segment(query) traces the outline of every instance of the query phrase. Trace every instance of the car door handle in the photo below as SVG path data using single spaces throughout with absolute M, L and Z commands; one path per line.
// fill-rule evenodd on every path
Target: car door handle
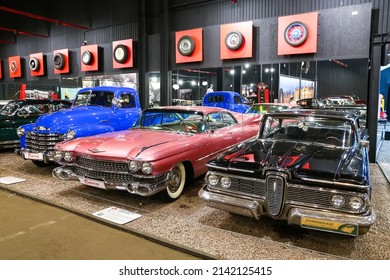
M 100 123 L 109 123 L 109 120 L 101 120 Z
M 233 132 L 229 132 L 226 134 L 231 135 L 233 134 Z

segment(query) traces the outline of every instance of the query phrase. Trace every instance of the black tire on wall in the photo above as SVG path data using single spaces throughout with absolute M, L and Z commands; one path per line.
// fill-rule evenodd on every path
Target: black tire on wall
M 64 68 L 65 64 L 65 60 L 64 55 L 60 53 L 56 53 L 53 58 L 53 64 L 55 69 L 62 70 Z
M 308 36 L 308 29 L 304 23 L 297 21 L 289 24 L 286 28 L 284 34 L 284 38 L 286 42 L 290 45 L 294 47 L 298 46 L 304 43 L 306 40 Z
M 118 44 L 114 49 L 113 54 L 114 60 L 118 63 L 123 63 L 128 59 L 129 53 L 129 48 L 126 46 L 122 44 Z
M 243 35 L 238 31 L 232 31 L 228 33 L 225 38 L 225 44 L 228 49 L 232 50 L 236 50 L 240 48 L 243 42 Z
M 177 49 L 180 54 L 184 56 L 191 56 L 194 51 L 195 47 L 195 43 L 192 37 L 187 35 L 185 35 L 180 38 L 177 44 Z
M 84 51 L 82 55 L 82 63 L 86 65 L 88 65 L 92 64 L 93 60 L 93 54 L 89 51 Z
M 38 59 L 34 57 L 32 57 L 31 59 L 30 57 L 29 64 L 29 68 L 33 71 L 38 71 L 40 67 L 40 64 Z

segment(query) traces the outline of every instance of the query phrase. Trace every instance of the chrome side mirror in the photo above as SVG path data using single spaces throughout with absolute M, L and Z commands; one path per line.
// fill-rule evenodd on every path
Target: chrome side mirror
M 360 140 L 359 143 L 362 147 L 368 148 L 369 146 L 369 141 L 367 140 Z

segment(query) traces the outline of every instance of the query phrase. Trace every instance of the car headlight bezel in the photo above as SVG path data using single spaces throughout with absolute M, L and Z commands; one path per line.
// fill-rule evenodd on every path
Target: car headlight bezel
M 351 210 L 358 211 L 364 208 L 364 199 L 358 196 L 353 196 L 348 199 L 348 206 Z
M 152 163 L 148 162 L 144 162 L 141 164 L 141 168 L 140 168 L 142 172 L 143 173 L 147 175 L 151 174 L 153 171 L 153 167 Z
M 69 162 L 71 162 L 73 159 L 73 153 L 69 151 L 65 151 L 67 152 L 64 152 L 63 157 L 64 161 Z
M 330 199 L 330 201 L 333 207 L 337 208 L 341 208 L 342 207 L 346 204 L 346 200 L 345 196 L 344 196 L 340 194 L 333 194 Z
M 222 188 L 226 189 L 230 188 L 231 184 L 231 179 L 228 177 L 225 176 L 220 178 L 220 183 Z
M 65 140 L 71 140 L 75 138 L 76 136 L 76 132 L 74 130 L 70 129 L 71 130 L 68 130 L 65 136 Z
M 55 149 L 54 156 L 55 161 L 57 161 L 61 160 L 63 155 L 62 151 L 56 150 Z
M 22 137 L 25 133 L 25 129 L 22 127 L 18 127 L 16 132 L 18 136 L 18 137 Z
M 220 180 L 219 176 L 215 175 L 216 174 L 212 174 L 207 177 L 208 183 L 209 185 L 214 187 L 218 185 L 219 183 L 219 178 Z
M 130 171 L 135 173 L 136 172 L 140 169 L 140 162 L 133 160 L 132 160 L 128 163 L 128 167 Z

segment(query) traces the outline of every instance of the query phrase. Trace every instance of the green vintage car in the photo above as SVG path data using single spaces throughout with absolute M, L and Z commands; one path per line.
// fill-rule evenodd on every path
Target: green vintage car
M 39 116 L 48 113 L 71 107 L 72 103 L 68 100 L 37 99 L 28 99 L 24 100 L 10 100 L 4 107 L 0 109 L 0 149 L 19 147 L 19 138 L 16 132 L 17 128 L 23 124 L 34 123 Z

